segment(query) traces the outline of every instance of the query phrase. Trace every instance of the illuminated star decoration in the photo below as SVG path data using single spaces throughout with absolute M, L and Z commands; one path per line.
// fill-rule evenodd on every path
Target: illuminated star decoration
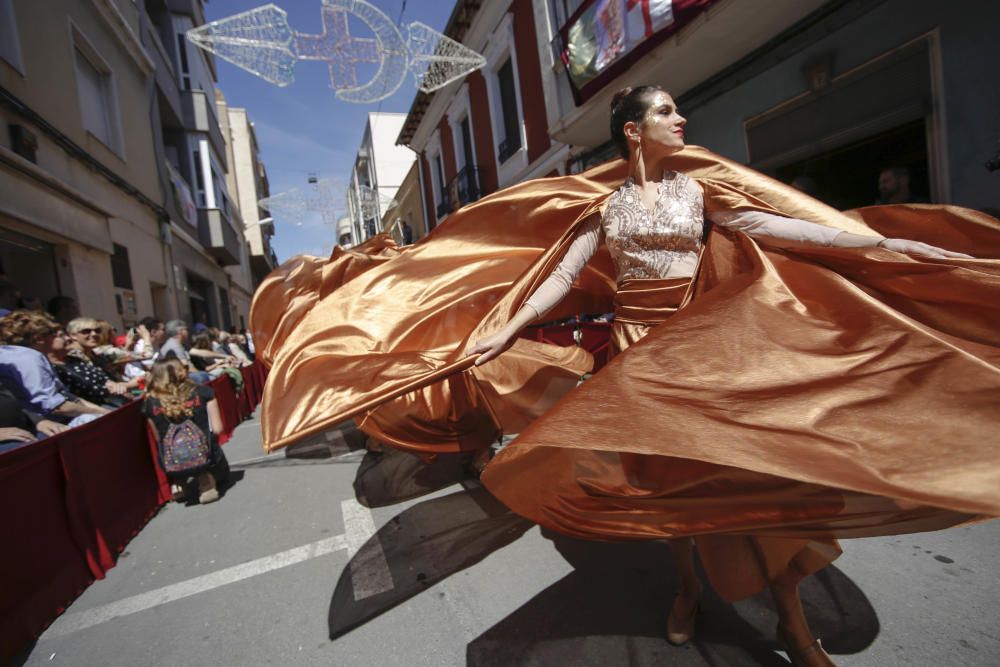
M 324 225 L 336 228 L 337 221 L 346 211 L 345 190 L 343 184 L 336 179 L 321 179 L 305 189 L 294 188 L 260 200 L 259 205 L 280 221 L 293 223 L 297 226 L 303 226 L 315 215 L 319 215 Z
M 397 206 L 398 202 L 392 197 L 379 192 L 374 188 L 366 186 L 359 186 L 359 206 L 361 214 L 364 219 L 379 217 L 391 209 Z
M 412 73 L 420 90 L 428 94 L 484 66 L 486 61 L 481 55 L 420 22 L 398 27 L 378 8 L 362 0 L 323 0 L 322 11 L 323 32 L 319 35 L 301 34 L 291 29 L 285 11 L 272 3 L 197 27 L 186 32 L 188 39 L 201 48 L 282 88 L 294 82 L 294 65 L 299 60 L 315 60 L 328 62 L 331 84 L 340 100 L 358 103 L 376 102 L 390 96 L 398 90 L 408 71 Z M 378 64 L 378 71 L 368 82 L 358 85 L 356 66 L 363 63 Z M 360 38 L 350 35 L 348 17 L 354 17 L 372 31 L 373 38 Z

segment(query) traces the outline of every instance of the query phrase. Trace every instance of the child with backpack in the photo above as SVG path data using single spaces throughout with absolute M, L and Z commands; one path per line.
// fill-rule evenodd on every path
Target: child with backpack
M 143 406 L 143 413 L 151 424 L 157 440 L 160 464 L 172 484 L 175 500 L 182 500 L 185 496 L 183 486 L 188 478 L 197 477 L 200 504 L 206 504 L 218 500 L 217 477 L 222 477 L 229 471 L 224 455 L 217 443 L 216 434 L 222 430 L 221 414 L 212 389 L 205 385 L 199 385 L 188 379 L 188 368 L 175 357 L 171 356 L 153 363 Z

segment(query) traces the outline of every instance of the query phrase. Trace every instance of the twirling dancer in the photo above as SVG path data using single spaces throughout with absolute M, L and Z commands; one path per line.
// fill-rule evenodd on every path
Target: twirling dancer
M 560 533 L 595 539 L 670 539 L 681 573 L 681 588 L 669 615 L 667 638 L 679 644 L 692 636 L 700 586 L 693 569 L 693 537 L 713 588 L 730 602 L 771 587 L 779 610 L 779 630 L 796 665 L 831 665 L 803 617 L 797 584 L 839 556 L 836 539 L 933 530 L 1000 513 L 1000 459 L 984 434 L 995 432 L 1000 376 L 1000 262 L 938 249 L 937 243 L 985 257 L 1000 256 L 1000 221 L 975 212 L 945 207 L 878 207 L 845 216 L 758 173 L 683 143 L 684 121 L 667 93 L 652 86 L 620 92 L 612 112 L 612 134 L 629 162 L 604 165 L 583 174 L 524 183 L 484 198 L 449 217 L 431 236 L 314 301 L 275 351 L 261 422 L 267 449 L 281 447 L 353 416 L 370 436 L 417 454 L 482 450 L 500 431 L 521 435 L 486 466 L 482 481 L 510 509 Z M 514 339 L 518 330 L 538 317 L 610 310 L 617 311 L 612 340 L 622 353 L 574 391 L 575 379 L 590 366 L 586 353 Z M 261 314 L 290 302 L 272 295 L 253 308 Z M 930 241 L 936 245 L 881 236 L 872 227 Z
M 629 178 L 611 197 L 601 214 L 595 214 L 582 225 L 562 262 L 501 331 L 474 344 L 468 351 L 480 365 L 502 353 L 525 326 L 541 318 L 569 293 L 571 285 L 603 241 L 607 244 L 615 265 L 618 287 L 612 343 L 620 351 L 635 343 L 683 304 L 702 250 L 705 220 L 704 193 L 697 181 L 663 166 L 666 157 L 684 148 L 684 120 L 669 95 L 657 87 L 643 86 L 621 90 L 612 101 L 611 136 L 629 166 Z M 818 538 L 811 540 L 755 540 L 751 548 L 770 572 L 765 573 L 779 611 L 779 632 L 795 665 L 833 665 L 820 643 L 811 636 L 798 594 L 799 582 L 840 555 L 835 540 Z M 847 248 L 877 247 L 933 258 L 972 258 L 966 254 L 948 251 L 921 242 L 857 234 L 804 221 L 756 211 L 715 211 L 706 215 L 711 222 L 776 246 L 792 244 Z M 669 505 L 672 493 L 685 503 L 699 484 L 718 485 L 720 471 L 679 458 L 669 462 L 642 455 L 629 462 L 622 453 L 621 470 L 629 479 L 625 484 L 646 494 L 659 493 L 661 505 Z M 676 539 L 669 542 L 681 576 L 681 586 L 666 623 L 669 642 L 682 645 L 692 637 L 702 588 L 695 571 L 692 539 Z M 707 549 L 737 554 L 740 546 L 718 539 L 707 541 Z M 487 486 L 505 486 L 508 473 L 497 468 L 486 479 Z M 598 483 L 614 485 L 610 476 Z M 753 492 L 755 482 L 741 491 Z M 629 531 L 627 518 L 620 530 Z M 732 475 L 733 483 L 739 484 L 739 475 Z M 730 489 L 721 492 L 724 497 L 734 491 Z

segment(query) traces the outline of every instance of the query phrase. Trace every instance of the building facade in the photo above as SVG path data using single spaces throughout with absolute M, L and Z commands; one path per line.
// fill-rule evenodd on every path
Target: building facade
M 406 174 L 394 197 L 395 204 L 383 214 L 382 223 L 382 228 L 390 231 L 398 244 L 402 245 L 406 243 L 404 223 L 409 227 L 412 243 L 424 237 L 427 232 L 418 163 L 414 160 Z
M 232 205 L 226 184 L 227 152 L 215 107 L 214 62 L 185 41 L 185 30 L 205 22 L 202 0 L 113 0 L 33 2 L 29 0 L 0 0 L 0 272 L 19 286 L 23 297 L 45 301 L 59 295 L 75 298 L 81 312 L 126 327 L 147 314 L 227 327 L 246 321 L 252 285 L 240 267 L 248 262 L 238 208 Z
M 185 320 L 229 328 L 247 320 L 249 309 L 245 299 L 233 299 L 234 288 L 227 267 L 239 266 L 246 255 L 239 209 L 234 205 L 226 180 L 228 165 L 227 148 L 216 106 L 216 73 L 214 57 L 188 42 L 185 35 L 188 30 L 205 22 L 203 0 L 148 0 L 142 4 L 144 41 L 156 62 L 155 99 L 152 113 L 161 187 L 164 193 L 164 205 L 169 215 L 171 233 L 168 240 L 179 317 Z
M 347 193 L 348 215 L 351 221 L 351 238 L 338 230 L 338 242 L 342 245 L 355 245 L 382 231 L 387 212 L 398 204 L 397 194 L 415 160 L 415 154 L 406 147 L 397 145 L 396 141 L 407 114 L 380 112 L 371 112 L 368 116 L 362 141 L 354 162 Z
M 268 211 L 261 207 L 260 201 L 270 196 L 269 184 L 266 168 L 262 160 L 255 130 L 246 109 L 229 107 L 221 91 L 217 91 L 216 105 L 227 149 L 227 159 L 230 166 L 226 178 L 228 188 L 242 220 L 243 232 L 246 243 L 244 250 L 249 256 L 249 261 L 241 261 L 239 271 L 234 266 L 228 269 L 232 275 L 239 273 L 243 280 L 241 284 L 250 296 L 256 287 L 278 264 L 269 239 L 275 234 L 275 227 Z
M 841 209 L 876 203 L 880 170 L 895 166 L 910 173 L 911 200 L 958 204 L 995 213 L 1000 209 L 1000 126 L 1000 79 L 985 63 L 996 62 L 1000 49 L 991 28 L 1000 18 L 998 3 L 881 0 L 654 0 L 638 3 L 621 0 L 504 0 L 488 3 L 459 0 L 444 33 L 485 55 L 488 66 L 430 95 L 417 93 L 398 140 L 418 152 L 425 212 L 430 229 L 458 207 L 509 184 L 533 178 L 575 172 L 616 156 L 608 135 L 610 98 L 622 87 L 656 83 L 671 92 L 687 119 L 687 139 L 789 182 L 802 177 L 812 184 L 814 195 Z
M 161 240 L 168 230 L 159 183 L 153 132 L 149 117 L 151 81 L 156 68 L 137 37 L 141 15 L 132 2 L 75 2 L 70 0 L 47 2 L 0 0 L 0 249 L 3 273 L 19 287 L 23 297 L 45 301 L 58 295 L 75 298 L 82 313 L 110 320 L 120 327 L 145 314 L 176 315 L 171 273 Z

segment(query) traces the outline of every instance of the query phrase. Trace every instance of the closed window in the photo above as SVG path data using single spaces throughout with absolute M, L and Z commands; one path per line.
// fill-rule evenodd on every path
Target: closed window
M 177 40 L 178 55 L 180 67 L 180 75 L 181 85 L 184 90 L 192 90 L 190 69 L 188 60 L 187 43 L 184 33 L 177 33 Z
M 20 50 L 19 38 L 12 0 L 0 0 L 0 57 L 22 74 L 25 74 Z
M 474 163 L 472 141 L 469 119 L 467 115 L 460 123 L 460 133 L 461 147 L 460 151 L 463 161 L 463 167 L 471 167 Z
M 120 153 L 121 149 L 118 127 L 118 117 L 111 72 L 84 40 L 75 33 L 76 42 L 74 51 L 76 75 L 82 124 L 85 129 L 111 149 Z
M 497 72 L 497 78 L 500 97 L 503 131 L 504 135 L 499 147 L 500 161 L 503 162 L 521 148 L 520 125 L 520 120 L 517 103 L 513 64 L 512 60 L 509 56 Z
M 131 277 L 129 257 L 127 248 L 118 244 L 113 244 L 113 254 L 111 258 L 111 263 L 113 283 L 116 288 L 129 289 L 133 289 L 132 277 Z
M 198 207 L 203 208 L 208 207 L 207 196 L 207 191 L 206 187 L 202 161 L 202 156 L 199 150 L 192 151 L 193 158 L 196 184 L 196 194 L 198 201 Z
M 444 200 L 444 181 L 442 159 L 440 155 L 436 155 L 433 160 L 434 164 L 434 170 L 436 189 L 439 202 Z

